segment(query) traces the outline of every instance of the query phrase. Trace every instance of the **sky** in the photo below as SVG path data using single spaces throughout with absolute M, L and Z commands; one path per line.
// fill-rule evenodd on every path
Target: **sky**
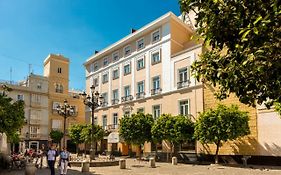
M 24 80 L 28 75 L 30 70 L 35 74 L 43 75 L 43 61 L 50 53 L 61 54 L 70 59 L 70 76 L 69 87 L 74 89 L 85 90 L 85 72 L 83 64 L 96 50 L 100 50 L 128 35 L 131 28 L 138 29 L 168 12 L 171 11 L 177 15 L 180 15 L 178 0 L 140 0 L 136 1 L 132 0 L 0 0 L 0 80 L 17 81 Z

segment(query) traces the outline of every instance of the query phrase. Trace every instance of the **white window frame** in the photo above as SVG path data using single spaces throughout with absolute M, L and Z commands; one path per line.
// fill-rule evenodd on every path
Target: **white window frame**
M 145 56 L 144 56 L 140 58 L 139 58 L 136 60 L 137 70 L 140 70 L 145 68 Z M 139 64 L 138 64 L 140 60 L 143 60 L 143 67 L 139 67 Z
M 102 76 L 102 83 L 104 84 L 108 82 L 109 80 L 109 76 L 108 71 L 106 74 L 105 72 Z M 104 78 L 106 75 L 107 79 L 105 80 Z
M 144 93 L 145 91 L 145 81 L 143 80 L 138 82 L 137 83 L 137 93 Z M 142 87 L 142 90 L 144 91 L 139 92 L 139 84 L 142 84 L 143 89 Z
M 24 101 L 24 94 L 18 94 L 17 96 L 17 100 L 21 100 Z
M 179 68 L 178 71 L 178 82 L 183 82 L 184 80 L 181 81 L 180 78 L 180 71 L 184 70 L 185 68 L 186 70 L 186 72 L 187 76 L 185 81 L 186 81 L 190 80 L 189 67 L 181 67 L 183 68 Z
M 103 98 L 103 102 L 109 103 L 108 102 L 108 94 L 109 93 L 105 92 L 101 94 Z
M 161 53 L 161 49 L 158 49 L 152 52 L 151 53 L 151 57 L 150 55 L 151 59 L 151 64 L 154 65 L 161 62 L 162 60 L 161 55 L 162 57 Z M 154 61 L 153 56 L 155 54 L 158 53 L 159 57 L 159 60 L 158 61 Z
M 124 64 L 123 68 L 124 72 L 124 75 L 127 75 L 131 73 L 131 63 L 126 63 L 128 64 Z M 129 72 L 126 73 L 125 71 L 125 67 L 128 66 L 129 66 Z
M 109 65 L 109 57 L 104 57 L 103 59 L 103 65 L 104 67 L 108 65 Z M 108 64 L 104 64 L 106 62 Z
M 161 116 L 162 112 L 162 108 L 160 104 L 156 104 L 158 105 L 152 105 L 152 111 L 153 119 L 155 120 Z M 154 114 L 154 107 L 157 107 L 155 106 L 159 106 L 159 112 L 160 110 L 159 114 L 160 115 L 156 117 Z
M 119 60 L 120 59 L 120 55 L 119 51 L 116 51 L 112 53 L 112 61 L 115 62 Z M 114 57 L 117 53 L 118 57 L 115 61 Z
M 124 96 L 127 97 L 131 95 L 131 86 L 129 85 L 125 86 L 124 87 Z M 127 95 L 126 92 L 127 87 L 129 89 L 129 93 Z
M 153 44 L 161 40 L 161 34 L 160 29 L 156 29 L 158 30 L 154 30 L 151 34 L 151 43 Z M 157 32 L 159 32 L 159 39 L 154 41 L 153 40 L 153 34 Z
M 152 77 L 152 89 L 160 89 L 161 87 L 161 78 L 159 74 L 158 76 L 156 76 Z M 159 80 L 158 87 L 154 87 L 154 79 L 155 79 L 158 78 Z
M 115 68 L 117 69 L 113 69 L 112 74 L 112 79 L 114 80 L 119 78 L 119 72 L 120 74 L 119 69 L 120 68 Z M 117 75 L 116 78 L 114 72 L 117 71 Z
M 136 41 L 136 46 L 137 50 L 141 50 L 145 48 L 145 41 L 144 37 L 141 38 Z M 143 40 L 143 45 L 140 49 L 139 46 L 139 41 L 140 41 Z
M 178 111 L 179 109 L 178 114 L 180 114 L 186 116 L 188 116 L 190 113 L 190 99 L 182 99 L 178 101 Z M 183 102 L 186 102 L 187 100 L 188 106 L 187 111 L 188 109 L 187 114 L 181 114 L 181 104 L 179 103 Z
M 118 101 L 119 97 L 119 89 L 114 89 L 112 92 L 112 100 L 116 100 L 117 99 Z M 114 92 L 117 92 L 117 98 L 115 98 Z
M 108 129 L 105 127 L 107 127 L 107 123 L 108 123 L 107 119 L 107 115 L 102 115 L 102 126 L 104 129 Z M 104 121 L 104 119 L 105 119 L 105 120 Z M 106 122 L 105 123 L 105 121 L 106 121 Z
M 113 118 L 112 122 L 114 126 L 117 126 L 118 124 L 118 113 L 116 112 L 117 113 L 113 113 L 112 118 L 113 116 L 112 120 Z M 115 114 L 116 114 L 116 115 L 115 116 Z M 116 121 L 116 119 L 117 119 L 117 120 Z
M 132 49 L 131 45 L 126 45 L 128 46 L 125 46 L 123 50 L 124 54 L 124 57 L 128 56 L 132 53 Z M 128 48 L 129 46 L 130 50 L 126 55 L 126 48 Z

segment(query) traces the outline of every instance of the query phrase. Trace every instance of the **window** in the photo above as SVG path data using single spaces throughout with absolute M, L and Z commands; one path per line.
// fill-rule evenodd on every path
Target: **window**
M 183 101 L 180 101 L 179 104 L 179 112 L 180 114 L 185 116 L 189 114 L 189 101 L 187 100 Z
M 113 128 L 118 128 L 116 127 L 118 124 L 118 113 L 113 113 L 113 124 L 115 127 Z
M 102 123 L 103 129 L 105 129 L 106 131 L 107 127 L 107 117 L 108 116 L 104 115 L 102 117 Z
M 130 116 L 130 111 L 124 111 L 124 116 Z
M 144 113 L 144 111 L 145 113 L 144 108 L 138 108 L 137 111 L 137 113 Z
M 186 82 L 189 78 L 187 68 L 182 68 L 184 69 L 180 69 L 179 72 L 179 76 L 178 79 L 179 77 L 179 82 Z
M 189 86 L 189 73 L 187 68 L 181 68 L 183 69 L 179 69 L 178 72 L 178 80 L 177 85 L 178 89 L 181 88 Z
M 119 89 L 115 89 L 114 91 L 113 89 L 113 99 L 119 99 L 118 90 Z
M 60 120 L 52 120 L 52 129 L 57 130 L 58 130 L 62 128 L 62 121 Z
M 125 47 L 124 50 L 124 55 L 126 56 L 130 55 L 131 51 L 131 46 L 129 45 Z
M 24 98 L 24 95 L 22 94 L 18 94 L 17 96 L 17 100 L 22 100 L 23 102 Z
M 96 88 L 99 84 L 98 77 L 96 78 L 94 78 L 93 80 L 93 84 Z
M 160 39 L 160 31 L 158 30 L 152 33 L 152 41 L 153 43 L 159 41 Z
M 55 87 L 55 92 L 58 93 L 63 93 L 63 86 L 60 84 L 56 84 Z
M 115 51 L 112 55 L 113 62 L 114 61 L 118 61 L 119 59 L 119 52 L 117 51 L 116 53 Z
M 131 95 L 130 90 L 130 86 L 125 86 L 124 89 L 124 96 L 127 97 Z
M 160 77 L 158 76 L 154 77 L 153 78 L 153 89 L 159 89 L 160 87 Z
M 38 83 L 37 85 L 37 89 L 42 89 L 42 83 Z
M 103 65 L 106 66 L 109 64 L 108 57 L 107 57 L 103 59 Z
M 97 71 L 99 67 L 98 64 L 99 63 L 94 63 L 94 71 Z
M 59 67 L 58 69 L 58 73 L 62 73 L 62 68 Z
M 143 69 L 145 66 L 144 62 L 144 58 L 140 58 L 142 59 L 138 59 L 137 62 L 137 70 Z
M 53 102 L 53 110 L 56 110 L 57 108 L 60 104 L 59 102 Z
M 144 48 L 144 39 L 143 38 L 137 41 L 137 49 L 140 50 Z
M 103 78 L 102 82 L 103 80 L 103 83 L 107 83 L 108 81 L 108 73 L 104 74 L 103 74 L 102 78 Z
M 161 114 L 161 112 L 160 105 L 156 105 L 152 107 L 153 109 L 152 108 L 153 112 L 153 118 L 156 120 Z
M 104 93 L 102 93 L 103 101 L 105 103 L 109 102 L 108 101 L 108 93 L 106 92 Z
M 124 75 L 130 74 L 131 70 L 130 68 L 130 64 L 128 64 L 124 66 Z
M 35 103 L 40 104 L 41 102 L 41 96 L 37 94 L 32 94 L 32 102 Z
M 137 99 L 144 98 L 145 97 L 144 88 L 144 81 L 140 81 L 142 82 L 138 82 L 137 85 L 137 90 L 136 97 Z
M 120 78 L 119 77 L 119 69 L 115 69 L 114 71 L 113 69 L 113 80 L 116 79 Z
M 154 53 L 153 52 L 151 57 L 152 61 L 151 59 L 152 66 L 153 64 L 157 64 L 157 63 L 161 62 L 160 53 L 160 51 Z
M 116 90 L 113 90 L 112 97 L 112 105 L 117 104 L 118 104 L 119 100 L 119 98 L 118 89 L 114 89 Z

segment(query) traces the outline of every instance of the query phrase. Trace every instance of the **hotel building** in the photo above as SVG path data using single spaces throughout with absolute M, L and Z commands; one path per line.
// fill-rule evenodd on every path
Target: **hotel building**
M 123 116 L 138 112 L 151 113 L 155 119 L 165 112 L 174 115 L 182 114 L 194 118 L 203 110 L 203 103 L 202 84 L 198 82 L 190 76 L 190 66 L 202 51 L 202 45 L 191 40 L 190 37 L 194 32 L 190 26 L 185 23 L 174 14 L 170 12 L 159 18 L 104 49 L 88 58 L 84 64 L 86 71 L 86 92 L 90 93 L 90 86 L 94 85 L 96 90 L 104 97 L 104 101 L 103 105 L 96 109 L 94 122 L 100 125 L 106 130 L 112 133 L 101 142 L 100 150 L 115 151 L 120 151 L 124 155 L 128 154 L 128 146 L 119 139 L 118 134 L 118 125 L 119 119 Z M 147 153 L 154 151 L 154 146 L 147 142 L 144 147 L 144 152 Z M 163 144 L 158 146 L 159 150 L 166 151 L 170 150 L 170 144 Z M 90 123 L 91 111 L 86 109 L 86 117 Z

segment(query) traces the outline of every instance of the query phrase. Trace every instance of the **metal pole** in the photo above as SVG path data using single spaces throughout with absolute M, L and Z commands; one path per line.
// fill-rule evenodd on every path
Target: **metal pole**
M 64 121 L 64 129 L 63 142 L 63 148 L 65 148 L 65 143 L 66 129 L 66 118 L 67 118 L 66 114 L 66 110 L 65 108 Z
M 91 155 L 91 159 L 94 160 L 95 158 L 95 153 L 94 146 L 95 148 L 93 139 L 94 131 L 94 115 L 95 105 L 94 96 L 94 92 L 92 92 L 92 100 L 91 98 L 92 102 L 92 107 L 91 105 L 92 109 L 91 107 L 92 113 L 92 117 L 91 115 L 92 119 L 92 124 L 91 122 L 92 126 L 91 141 L 91 152 L 92 150 Z

